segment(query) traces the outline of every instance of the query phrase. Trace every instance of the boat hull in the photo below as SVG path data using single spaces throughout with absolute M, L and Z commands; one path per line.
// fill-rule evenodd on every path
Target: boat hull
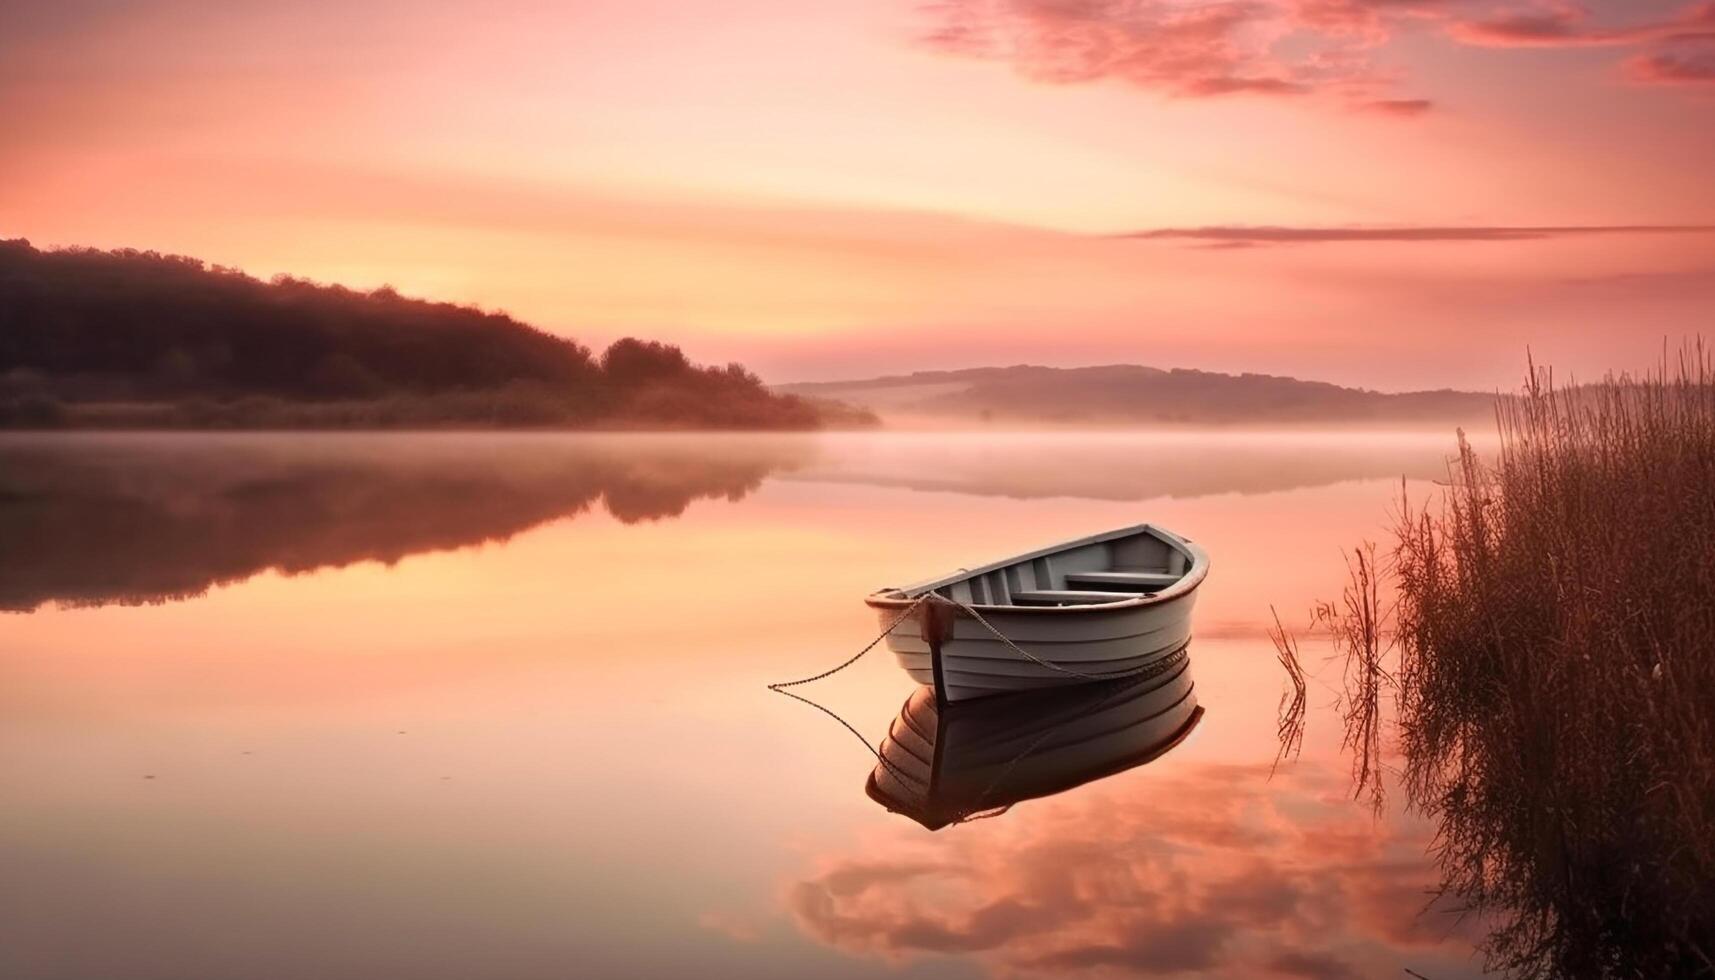
M 965 612 L 952 610 L 949 636 L 941 641 L 943 695 L 947 701 L 962 701 L 1023 690 L 1059 687 L 1092 681 L 1094 674 L 1115 677 L 1147 672 L 1148 666 L 1188 643 L 1196 594 L 1193 590 L 1160 605 L 1064 610 L 1062 615 L 1046 618 L 1033 611 L 983 610 L 982 617 L 994 628 L 993 632 Z M 936 681 L 925 606 L 919 606 L 887 632 L 886 643 L 901 668 L 919 683 L 933 687 Z M 878 610 L 879 625 L 885 628 L 899 616 L 895 610 Z M 1043 666 L 1011 649 L 1015 646 L 1053 667 Z M 1011 645 L 994 635 L 998 631 Z
M 1209 570 L 1208 553 L 1188 539 L 1153 525 L 1141 524 L 1067 541 L 901 588 L 882 589 L 865 599 L 878 615 L 887 645 L 902 668 L 919 683 L 935 688 L 942 702 L 965 701 L 1014 692 L 1149 675 L 1153 664 L 1189 643 L 1196 593 Z

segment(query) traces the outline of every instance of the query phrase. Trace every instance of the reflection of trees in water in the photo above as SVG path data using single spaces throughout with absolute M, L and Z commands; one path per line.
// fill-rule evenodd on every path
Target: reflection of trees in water
M 829 855 L 788 889 L 787 902 L 800 927 L 821 941 L 853 953 L 894 959 L 928 954 L 973 954 L 999 975 L 1084 974 L 1103 969 L 1126 975 L 1311 976 L 1325 977 L 1398 976 L 1403 965 L 1438 978 L 1472 975 L 1469 951 L 1478 923 L 1425 910 L 1434 873 L 1422 858 L 1428 828 L 1403 822 L 1379 822 L 1348 802 L 1340 775 L 1305 764 L 1287 781 L 1268 782 L 1269 766 L 1204 765 L 1174 773 L 1151 769 L 1145 778 L 1119 779 L 935 836 L 892 828 L 847 854 Z
M 411 554 L 503 540 L 551 519 L 578 515 L 599 504 L 624 524 L 679 516 L 694 499 L 742 499 L 778 468 L 794 465 L 808 451 L 806 442 L 715 437 L 689 438 L 385 436 L 21 439 L 0 444 L 0 609 L 30 610 L 52 600 L 74 605 L 135 604 L 186 598 L 270 569 L 290 574 L 372 560 L 392 563 Z

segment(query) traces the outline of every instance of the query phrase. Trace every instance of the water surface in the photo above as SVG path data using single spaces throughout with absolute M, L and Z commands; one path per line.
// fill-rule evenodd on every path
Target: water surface
M 1450 439 L 1409 434 L 1225 434 L 688 436 L 439 435 L 11 436 L 0 439 L 0 821 L 0 976 L 37 978 L 901 977 L 1126 976 L 1475 976 L 1467 926 L 1431 911 L 1426 826 L 1351 803 L 1329 707 L 1338 675 L 1308 643 L 1314 711 L 1303 760 L 1269 779 L 1281 676 L 1263 629 L 1273 603 L 1290 622 L 1340 587 L 1342 547 L 1385 531 L 1400 495 L 1442 475 Z M 844 660 L 877 633 L 864 593 L 1071 536 L 1148 520 L 1196 538 L 1214 557 L 1198 610 L 1191 665 L 1204 715 L 1190 738 L 1153 762 L 988 819 L 930 832 L 865 796 L 873 756 L 830 718 L 764 688 Z M 914 688 L 881 652 L 809 692 L 876 741 Z

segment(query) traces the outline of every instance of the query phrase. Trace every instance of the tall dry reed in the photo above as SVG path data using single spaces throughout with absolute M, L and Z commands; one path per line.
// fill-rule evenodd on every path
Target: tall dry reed
M 1276 649 L 1278 659 L 1287 674 L 1289 685 L 1283 693 L 1278 706 L 1277 735 L 1279 747 L 1275 761 L 1271 768 L 1271 777 L 1282 762 L 1299 756 L 1306 724 L 1307 702 L 1306 675 L 1302 667 L 1296 638 L 1281 622 L 1277 611 L 1271 608 L 1274 624 L 1268 634 Z
M 1526 390 L 1498 407 L 1499 451 L 1491 462 L 1479 458 L 1461 434 L 1453 478 L 1438 507 L 1404 511 L 1388 569 L 1395 600 L 1382 617 L 1375 562 L 1359 551 L 1344 605 L 1324 607 L 1348 662 L 1343 710 L 1359 793 L 1374 779 L 1382 697 L 1390 692 L 1407 802 L 1439 825 L 1433 847 L 1446 894 L 1496 925 L 1484 948 L 1491 966 L 1518 976 L 1617 977 L 1715 976 L 1715 368 L 1699 346 L 1644 376 L 1562 389 L 1534 367 Z M 1395 644 L 1391 673 L 1377 654 Z

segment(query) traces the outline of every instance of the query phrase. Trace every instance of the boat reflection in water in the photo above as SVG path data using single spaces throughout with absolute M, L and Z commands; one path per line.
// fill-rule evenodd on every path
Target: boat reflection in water
M 1186 646 L 1161 659 L 1161 670 L 1121 680 L 938 705 L 932 688 L 920 687 L 910 696 L 880 747 L 880 758 L 865 784 L 868 795 L 889 810 L 906 815 L 931 830 L 1000 812 L 1018 802 L 1056 794 L 1155 760 L 1188 737 L 1200 720 L 1204 710 L 1197 704 Z

